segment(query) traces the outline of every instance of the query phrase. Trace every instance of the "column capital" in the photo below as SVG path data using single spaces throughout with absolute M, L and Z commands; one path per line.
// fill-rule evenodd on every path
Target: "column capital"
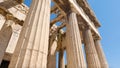
M 91 27 L 89 25 L 85 25 L 83 30 L 91 30 Z
M 67 18 L 65 19 L 68 19 L 69 15 L 74 12 L 72 10 L 68 10 L 68 12 L 66 14 Z
M 13 15 L 9 13 L 8 12 L 5 16 L 7 20 L 12 20 L 13 19 Z

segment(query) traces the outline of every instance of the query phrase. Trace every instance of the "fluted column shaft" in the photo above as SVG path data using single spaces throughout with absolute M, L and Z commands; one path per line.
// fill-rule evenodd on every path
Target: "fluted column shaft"
M 86 68 L 86 66 L 83 53 L 82 49 L 82 45 L 81 40 L 79 29 L 77 20 L 76 13 L 72 12 L 69 14 L 68 14 L 67 18 L 68 16 L 68 23 L 66 25 L 67 30 L 66 33 L 67 43 L 66 47 L 67 57 L 67 67 L 70 68 Z
M 101 46 L 100 40 L 95 40 L 95 45 L 98 55 L 100 61 L 101 67 L 102 68 L 109 68 L 107 61 L 104 54 L 103 50 Z
M 87 63 L 87 67 L 90 68 L 101 68 L 98 56 L 96 50 L 95 46 L 92 35 L 90 28 L 86 27 L 84 31 L 83 29 L 83 36 L 85 47 L 86 57 Z
M 65 68 L 64 57 L 64 50 L 62 49 L 60 49 L 59 54 L 59 68 Z
M 47 68 L 56 68 L 56 54 L 52 55 L 50 55 L 52 54 L 48 55 L 48 61 Z
M 50 41 L 49 48 L 48 60 L 47 64 L 47 68 L 56 68 L 56 55 L 57 43 L 57 36 L 54 41 L 52 40 Z
M 12 30 L 11 25 L 10 27 L 7 23 L 11 21 L 7 20 L 3 26 L 0 32 L 0 64 L 1 64 L 3 57 L 5 53 L 7 47 L 12 34 Z
M 27 16 L 21 32 L 16 48 L 11 61 L 9 67 L 10 68 L 46 68 L 47 66 L 47 62 L 48 48 L 49 32 L 50 16 L 50 0 L 33 0 L 32 3 L 31 8 L 30 6 L 29 12 Z

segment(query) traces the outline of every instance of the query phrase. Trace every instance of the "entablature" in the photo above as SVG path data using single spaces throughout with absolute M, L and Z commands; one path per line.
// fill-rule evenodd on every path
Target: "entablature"
M 83 20 L 85 21 L 84 24 L 88 25 L 88 26 L 90 26 L 91 29 L 97 38 L 101 39 L 101 37 L 97 29 L 100 25 L 98 22 L 97 23 L 93 21 L 93 19 L 90 19 L 91 17 L 89 15 L 91 15 L 91 13 L 88 15 L 88 14 L 86 14 L 88 12 L 84 11 L 83 7 L 80 6 L 78 3 L 75 1 L 74 0 L 53 0 L 53 2 L 55 2 L 56 5 L 56 4 L 59 10 L 61 10 L 61 14 L 63 14 L 65 16 L 70 13 L 69 12 L 71 12 L 71 10 L 73 11 L 76 13 L 80 16 L 82 17 Z M 96 16 L 93 16 L 92 18 Z M 88 9 L 91 10 L 91 9 Z M 66 8 L 67 8 L 67 9 Z M 97 21 L 97 20 L 96 21 Z

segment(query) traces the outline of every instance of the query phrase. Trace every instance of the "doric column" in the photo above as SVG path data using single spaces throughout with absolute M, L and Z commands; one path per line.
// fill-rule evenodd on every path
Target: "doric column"
M 96 50 L 93 39 L 91 31 L 89 27 L 85 27 L 85 29 L 83 31 L 83 36 L 84 42 L 85 46 L 84 44 L 85 48 L 86 56 L 87 63 L 87 67 L 90 68 L 101 68 L 98 56 Z
M 108 64 L 105 57 L 103 50 L 101 46 L 100 40 L 95 40 L 95 45 L 98 55 L 100 61 L 101 67 L 102 68 L 109 68 Z
M 3 57 L 5 53 L 7 47 L 12 34 L 12 29 L 10 25 L 7 24 L 11 21 L 9 20 L 7 20 L 3 26 L 0 32 L 0 64 L 1 64 Z
M 67 45 L 66 45 L 67 59 L 67 67 L 70 68 L 86 68 L 85 60 L 84 59 L 84 55 L 82 50 L 82 46 L 80 34 L 77 20 L 76 13 L 72 12 L 69 14 L 68 14 L 67 18 L 68 16 L 68 23 L 66 25 L 67 30 L 66 33 Z
M 32 0 L 32 4 L 29 10 L 29 12 L 27 16 L 21 32 L 20 35 L 16 48 L 12 57 L 12 59 L 10 63 L 9 68 L 46 68 L 47 66 L 47 61 L 48 49 L 49 33 L 50 17 L 50 0 Z
M 49 54 L 48 57 L 48 61 L 47 68 L 56 68 L 56 54 L 53 55 Z
M 21 30 L 22 26 L 18 25 L 20 24 L 15 24 L 15 21 L 14 24 L 12 24 L 11 28 L 12 26 L 12 33 L 8 46 L 6 50 L 7 53 L 13 54 L 16 46 L 17 42 L 18 41 Z
M 65 50 L 61 49 L 59 51 L 59 68 L 65 68 L 64 57 L 64 51 Z
M 49 49 L 48 60 L 47 64 L 47 68 L 56 68 L 56 55 L 57 43 L 57 36 L 54 40 L 50 40 Z

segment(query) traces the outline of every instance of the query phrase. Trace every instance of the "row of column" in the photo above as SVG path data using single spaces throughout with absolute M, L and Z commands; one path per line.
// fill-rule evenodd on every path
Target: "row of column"
M 83 30 L 83 33 L 84 37 L 83 37 L 85 45 L 85 50 L 87 63 L 89 68 L 101 68 L 101 67 L 98 56 L 96 50 L 93 39 L 90 28 L 85 28 L 85 30 Z
M 107 62 L 104 55 L 103 51 L 101 47 L 100 40 L 96 40 L 94 41 L 91 31 L 92 30 L 88 27 L 84 27 L 86 28 L 82 31 L 83 35 L 85 52 L 86 58 L 86 63 L 85 61 L 83 51 L 82 45 L 81 41 L 80 32 L 78 25 L 76 14 L 77 13 L 72 12 L 70 13 L 69 13 L 67 17 L 68 19 L 67 28 L 66 35 L 67 39 L 67 43 L 68 43 L 66 47 L 67 55 L 67 67 L 70 68 L 88 68 L 86 67 L 91 68 L 108 68 Z
M 49 34 L 50 16 L 50 0 L 33 0 L 32 4 L 30 8 L 30 10 L 26 19 L 19 38 L 16 48 L 9 66 L 9 68 L 45 68 L 47 67 L 47 63 L 48 47 Z M 70 68 L 104 68 L 108 68 L 108 66 L 102 50 L 99 40 L 94 40 L 92 36 L 90 28 L 86 28 L 83 32 L 84 37 L 85 49 L 87 64 L 86 63 L 84 57 L 84 56 L 81 39 L 80 35 L 80 31 L 78 25 L 76 14 L 77 13 L 71 12 L 70 12 L 67 17 L 68 19 L 66 35 L 67 39 L 66 52 L 67 50 L 67 67 Z M 63 61 L 63 55 L 62 51 L 60 51 L 61 55 L 60 59 L 59 59 L 62 63 Z M 61 66 L 65 66 L 64 65 L 60 63 Z

